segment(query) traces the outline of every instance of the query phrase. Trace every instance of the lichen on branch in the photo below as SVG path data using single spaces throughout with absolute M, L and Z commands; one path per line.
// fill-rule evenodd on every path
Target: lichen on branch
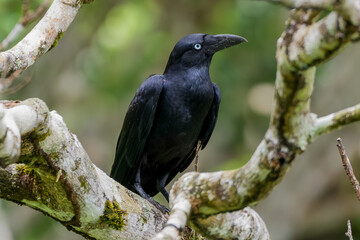
M 224 239 L 240 237 L 244 239 L 270 239 L 265 223 L 255 211 L 248 207 L 256 204 L 269 194 L 282 179 L 294 160 L 319 136 L 356 121 L 360 120 L 359 105 L 319 118 L 311 111 L 310 104 L 315 77 L 316 67 L 335 55 L 359 37 L 359 24 L 360 14 L 358 1 L 299 0 L 295 1 L 280 0 L 275 1 L 297 9 L 291 11 L 285 30 L 278 41 L 276 57 L 278 63 L 275 84 L 275 103 L 271 116 L 269 128 L 248 163 L 240 169 L 210 173 L 189 173 L 182 176 L 172 189 L 170 206 L 172 210 L 169 219 L 148 202 L 120 185 L 91 163 L 88 156 L 75 135 L 68 130 L 60 115 L 54 111 L 50 112 L 40 99 L 29 99 L 25 101 L 2 101 L 0 107 L 0 197 L 28 206 L 47 214 L 67 227 L 89 239 L 148 239 L 160 232 L 154 239 L 177 239 L 187 223 L 208 238 Z M 14 73 L 25 69 L 32 64 L 43 54 L 55 46 L 75 16 L 82 3 L 90 3 L 90 0 L 55 0 L 44 17 L 28 35 L 13 48 L 0 54 L 0 75 L 5 78 Z M 320 16 L 323 10 L 330 12 Z
M 0 197 L 17 203 L 26 205 L 44 213 L 63 224 L 70 230 L 74 231 L 89 239 L 128 239 L 141 238 L 148 239 L 162 228 L 167 218 L 161 212 L 148 202 L 120 185 L 99 169 L 93 165 L 85 151 L 75 135 L 68 130 L 61 116 L 54 111 L 50 112 L 44 102 L 38 99 L 29 99 L 25 101 L 2 101 L 0 105 L 0 131 L 0 150 L 1 156 L 0 161 L 3 166 L 0 170 Z
M 200 220 L 209 218 L 214 219 L 225 212 L 241 211 L 246 207 L 256 204 L 269 194 L 280 181 L 297 156 L 306 150 L 308 146 L 320 135 L 360 120 L 358 112 L 358 106 L 341 111 L 319 119 L 316 114 L 311 112 L 310 105 L 315 77 L 316 67 L 337 54 L 359 36 L 359 30 L 354 19 L 360 19 L 360 11 L 356 12 L 360 5 L 355 1 L 322 1 L 302 0 L 294 1 L 280 0 L 275 2 L 297 8 L 292 10 L 286 24 L 286 29 L 278 40 L 276 58 L 278 63 L 275 84 L 275 102 L 271 117 L 269 128 L 248 163 L 240 169 L 213 173 L 189 173 L 181 177 L 174 185 L 170 195 L 171 207 L 175 210 L 169 217 L 169 221 L 177 223 L 178 228 L 187 221 L 194 225 L 209 238 L 217 236 L 215 232 L 208 231 L 211 227 L 209 222 Z M 181 221 L 175 221 L 173 215 L 178 212 L 183 212 L 188 217 Z M 177 208 L 180 203 L 188 201 L 190 208 Z M 170 239 L 164 237 L 160 234 L 153 239 Z M 328 10 L 329 14 L 321 15 L 321 10 Z M 267 233 L 266 226 L 258 230 Z M 258 219 L 258 225 L 262 223 L 262 219 Z M 172 239 L 176 239 L 176 235 L 172 235 Z M 348 6 L 353 3 L 353 8 Z M 163 232 L 167 231 L 166 227 Z

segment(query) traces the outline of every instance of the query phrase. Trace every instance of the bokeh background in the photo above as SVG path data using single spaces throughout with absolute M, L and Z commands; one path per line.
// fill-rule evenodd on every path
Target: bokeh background
M 34 97 L 42 98 L 51 109 L 62 115 L 70 130 L 77 135 L 94 163 L 109 174 L 112 163 L 117 139 L 128 106 L 137 88 L 148 75 L 163 72 L 168 57 L 174 45 L 182 37 L 193 32 L 202 32 L 210 34 L 231 33 L 243 36 L 250 42 L 217 53 L 213 59 L 210 71 L 212 79 L 221 89 L 222 99 L 217 126 L 206 149 L 200 153 L 200 171 L 211 171 L 241 167 L 249 158 L 267 130 L 271 108 L 276 67 L 275 53 L 277 40 L 283 31 L 288 10 L 280 6 L 258 1 L 231 0 L 227 1 L 213 0 L 182 0 L 174 1 L 158 0 L 106 1 L 96 0 L 82 8 L 73 23 L 55 48 L 44 56 L 32 67 L 26 71 L 19 81 L 31 76 L 31 82 L 15 94 L 0 97 L 4 99 L 23 99 Z M 360 122 L 330 134 L 323 136 L 314 143 L 297 159 L 283 180 L 266 199 L 259 203 L 255 208 L 264 219 L 274 240 L 319 240 L 346 239 L 346 220 L 351 219 L 355 239 L 360 238 L 360 206 L 344 171 L 335 145 L 337 137 L 342 137 L 356 173 L 360 178 Z M 360 102 L 360 69 L 358 65 L 360 58 L 360 44 L 355 43 L 329 62 L 318 68 L 312 105 L 313 111 L 319 115 L 325 115 Z M 38 240 L 83 239 L 55 221 L 29 208 L 0 200 L 0 240 Z M 21 16 L 21 0 L 0 0 L 0 40 L 4 39 Z M 42 0 L 32 0 L 31 5 L 36 6 Z M 188 170 L 195 169 L 191 165 Z

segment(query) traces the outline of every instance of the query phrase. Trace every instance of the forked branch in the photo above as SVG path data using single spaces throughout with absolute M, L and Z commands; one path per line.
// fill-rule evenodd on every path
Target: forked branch
M 0 197 L 32 207 L 49 215 L 74 231 L 90 239 L 124 239 L 149 238 L 166 226 L 154 239 L 175 239 L 179 237 L 179 233 L 187 223 L 208 238 L 225 239 L 240 236 L 244 239 L 270 239 L 266 226 L 257 213 L 248 207 L 256 204 L 269 194 L 274 187 L 279 183 L 295 158 L 305 150 L 309 144 L 322 134 L 359 120 L 359 105 L 321 118 L 311 113 L 310 104 L 317 65 L 329 59 L 359 36 L 359 27 L 358 1 L 345 0 L 341 1 L 327 1 L 329 6 L 318 7 L 313 11 L 308 4 L 325 4 L 325 0 L 287 1 L 280 2 L 297 3 L 297 10 L 292 10 L 284 32 L 278 42 L 276 58 L 278 63 L 275 87 L 275 103 L 268 130 L 248 163 L 240 169 L 210 173 L 187 173 L 171 189 L 170 204 L 172 211 L 166 224 L 166 217 L 146 201 L 121 186 L 93 165 L 75 135 L 69 132 L 61 118 L 56 112 L 49 112 L 45 104 L 36 98 L 21 102 L 3 102 L 0 111 L 0 161 L 4 167 L 0 169 Z M 55 45 L 74 18 L 82 2 L 77 0 L 55 0 L 43 18 L 31 32 L 13 48 L 0 54 L 0 72 L 6 78 L 15 72 L 24 70 Z M 320 20 L 316 18 L 322 8 L 333 11 Z
M 310 103 L 315 78 L 316 66 L 324 62 L 335 55 L 359 36 L 359 29 L 351 22 L 347 21 L 349 16 L 353 17 L 354 11 L 345 12 L 345 9 L 350 9 L 347 4 L 352 3 L 355 10 L 359 6 L 357 1 L 339 1 L 344 3 L 341 7 L 330 1 L 308 1 L 274 1 L 285 3 L 292 7 L 296 3 L 297 10 L 292 10 L 284 32 L 278 41 L 276 58 L 278 63 L 275 87 L 275 106 L 272 113 L 269 129 L 248 163 L 240 169 L 213 173 L 189 173 L 184 175 L 174 185 L 171 192 L 171 206 L 174 210 L 168 219 L 180 229 L 188 220 L 192 226 L 198 224 L 198 229 L 207 229 L 206 221 L 202 222 L 197 220 L 212 216 L 213 220 L 219 214 L 230 211 L 238 211 L 255 204 L 269 194 L 282 178 L 294 159 L 306 149 L 308 145 L 321 135 L 344 126 L 360 119 L 359 105 L 322 118 L 311 112 Z M 178 211 L 183 211 L 187 217 L 180 221 L 173 220 L 173 215 Z M 331 12 L 320 20 L 318 18 L 319 14 L 322 9 L 337 10 Z M 191 207 L 181 209 L 181 204 L 187 201 Z M 206 236 L 213 237 L 213 231 L 203 231 Z M 325 4 L 312 9 L 314 5 L 309 4 Z M 157 235 L 156 239 L 165 239 Z M 263 230 L 266 237 L 266 226 Z M 356 17 L 360 18 L 360 13 Z M 263 222 L 259 220 L 259 225 Z

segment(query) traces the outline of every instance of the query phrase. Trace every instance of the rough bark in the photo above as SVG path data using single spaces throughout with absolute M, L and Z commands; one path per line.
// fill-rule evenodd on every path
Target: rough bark
M 70 133 L 62 119 L 55 111 L 49 112 L 45 104 L 40 99 L 29 99 L 23 102 L 2 102 L 0 111 L 1 143 L 0 141 L 1 157 L 0 162 L 4 167 L 0 169 L 0 197 L 17 203 L 26 205 L 42 212 L 60 222 L 69 229 L 78 233 L 89 239 L 148 239 L 162 228 L 166 218 L 161 212 L 148 202 L 121 186 L 92 164 L 88 156 L 75 135 Z
M 291 11 L 285 30 L 278 41 L 276 58 L 278 62 L 275 86 L 275 103 L 268 130 L 248 163 L 240 169 L 210 173 L 187 173 L 172 188 L 170 198 L 171 213 L 168 219 L 149 203 L 121 186 L 92 164 L 75 135 L 70 133 L 62 119 L 55 111 L 49 112 L 45 104 L 39 99 L 29 99 L 23 102 L 4 101 L 0 105 L 0 197 L 31 207 L 48 215 L 74 231 L 89 239 L 148 239 L 162 229 L 153 239 L 177 239 L 187 223 L 206 237 L 220 239 L 270 239 L 265 224 L 257 213 L 249 207 L 256 204 L 269 194 L 282 178 L 296 157 L 306 150 L 307 146 L 319 136 L 360 119 L 360 104 L 320 118 L 310 110 L 310 102 L 315 76 L 316 66 L 333 56 L 359 37 L 359 1 L 345 0 L 339 1 L 303 0 L 293 1 L 274 1 L 295 9 Z M 0 72 L 4 77 L 27 68 L 40 56 L 53 47 L 71 22 L 83 2 L 72 0 L 55 0 L 49 10 L 38 24 L 23 40 L 10 50 L 0 53 Z M 331 11 L 319 21 L 321 10 Z
M 188 173 L 181 177 L 173 186 L 170 198 L 173 211 L 168 220 L 175 222 L 173 215 L 183 211 L 183 215 L 188 216 L 184 221 L 189 221 L 194 225 L 199 224 L 198 218 L 214 217 L 225 212 L 238 211 L 246 207 L 254 205 L 266 197 L 282 178 L 296 157 L 306 150 L 307 146 L 319 136 L 350 123 L 360 120 L 359 105 L 319 118 L 310 109 L 310 103 L 315 77 L 316 66 L 324 62 L 339 52 L 350 43 L 358 38 L 359 33 L 357 21 L 348 21 L 350 17 L 355 20 L 354 10 L 346 4 L 354 4 L 353 8 L 357 9 L 359 1 L 343 1 L 344 6 L 340 7 L 333 5 L 310 9 L 308 4 L 318 4 L 322 1 L 276 1 L 288 5 L 300 2 L 306 2 L 305 5 L 290 5 L 301 9 L 292 9 L 286 24 L 286 29 L 278 40 L 276 57 L 278 62 L 275 86 L 275 106 L 272 112 L 269 129 L 248 163 L 240 169 L 213 173 Z M 318 19 L 322 9 L 334 9 L 340 10 L 330 12 L 325 18 Z M 165 238 L 160 233 L 153 239 L 176 239 L 175 235 Z M 216 236 L 212 232 L 203 231 L 208 238 Z M 261 229 L 263 236 L 267 235 L 266 227 Z M 189 207 L 185 208 L 181 207 L 186 200 Z M 197 229 L 210 227 L 206 223 Z M 352 9 L 350 13 L 345 11 L 345 4 L 347 9 Z M 263 239 L 260 237 L 254 237 L 248 239 Z M 166 226 L 162 232 L 168 231 Z M 261 226 L 262 219 L 258 219 Z M 182 222 L 177 222 L 181 226 Z

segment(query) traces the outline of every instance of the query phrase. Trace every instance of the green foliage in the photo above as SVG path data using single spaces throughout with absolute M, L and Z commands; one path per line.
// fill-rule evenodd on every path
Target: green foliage
M 61 183 L 62 182 L 56 182 L 56 176 L 53 175 L 51 170 L 40 166 L 34 167 L 33 165 L 17 164 L 15 169 L 17 170 L 19 176 L 26 181 L 31 192 L 31 199 L 23 199 L 22 201 L 26 203 L 36 209 L 37 209 L 41 204 L 42 208 L 47 207 L 54 210 L 55 214 L 63 221 L 68 221 L 72 218 L 73 214 L 73 208 L 71 202 L 69 201 Z M 62 209 L 59 209 L 59 205 L 63 207 Z
M 1 40 L 5 38 L 6 36 L 11 30 L 17 22 L 19 19 L 21 15 L 21 4 L 19 4 L 19 1 L 15 1 L 3 0 L 1 1 L 0 2 L 0 20 L 1 24 L 0 25 L 0 38 Z

